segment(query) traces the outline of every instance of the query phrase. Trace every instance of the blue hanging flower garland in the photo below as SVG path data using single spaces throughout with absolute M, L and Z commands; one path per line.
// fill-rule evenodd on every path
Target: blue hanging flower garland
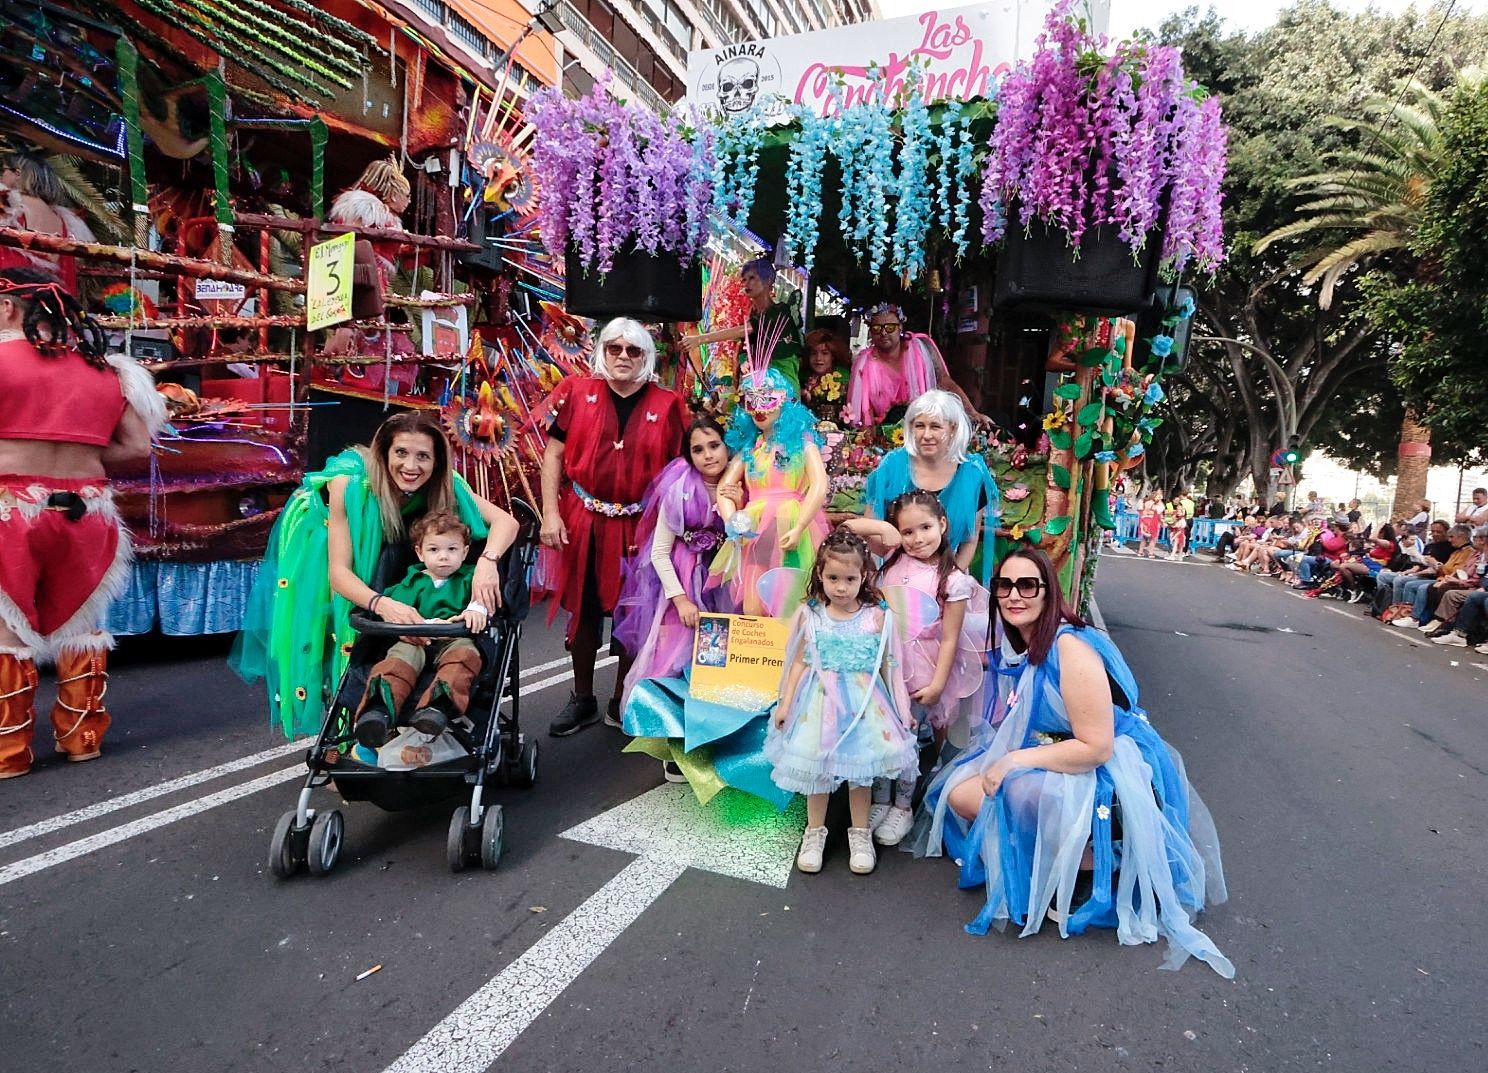
M 891 268 L 899 275 L 912 279 L 917 278 L 925 267 L 925 239 L 934 217 L 929 166 L 929 149 L 935 142 L 921 88 L 921 69 L 912 68 L 903 83 L 905 100 L 899 123 L 902 142 L 898 155 L 900 168 L 894 182 L 895 205 Z
M 808 273 L 812 271 L 819 238 L 822 207 L 822 174 L 828 148 L 833 142 L 838 124 L 834 119 L 819 116 L 814 109 L 797 106 L 796 115 L 802 129 L 790 146 L 787 177 L 787 197 L 788 209 L 786 239 L 789 248 L 796 252 L 797 263 Z

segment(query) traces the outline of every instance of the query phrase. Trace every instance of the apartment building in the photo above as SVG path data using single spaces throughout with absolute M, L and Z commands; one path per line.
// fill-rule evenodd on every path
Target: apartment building
M 606 70 L 612 71 L 617 92 L 633 94 L 660 112 L 685 95 L 688 51 L 811 31 L 877 18 L 877 0 L 559 0 L 554 10 L 566 31 L 557 36 L 564 91 L 576 96 L 587 92 Z

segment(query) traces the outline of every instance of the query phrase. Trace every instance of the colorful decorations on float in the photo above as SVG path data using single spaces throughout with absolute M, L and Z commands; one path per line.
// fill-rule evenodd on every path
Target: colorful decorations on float
M 694 261 L 706 240 L 713 200 L 713 131 L 676 112 L 662 119 L 643 106 L 612 99 L 607 82 L 600 82 L 587 96 L 572 101 L 553 89 L 536 94 L 527 115 L 535 130 L 531 166 L 539 191 L 539 227 L 545 246 L 557 258 L 572 244 L 584 265 L 603 275 L 609 272 L 618 253 L 632 249 L 649 254 L 672 253 L 685 261 Z
M 1084 22 L 1070 16 L 1073 0 L 1063 0 L 1050 11 L 1033 60 L 1019 64 L 1001 83 L 998 117 L 981 181 L 982 237 L 989 243 L 1001 241 L 1007 230 L 1009 208 L 1025 229 L 1035 219 L 1064 231 L 1074 248 L 1088 229 L 1112 224 L 1134 254 L 1140 253 L 1154 232 L 1162 229 L 1161 266 L 1172 275 L 1192 266 L 1211 273 L 1223 259 L 1221 191 L 1226 159 L 1226 133 L 1218 103 L 1183 73 L 1180 49 L 1148 43 L 1121 42 L 1106 56 L 1107 39 L 1092 37 Z

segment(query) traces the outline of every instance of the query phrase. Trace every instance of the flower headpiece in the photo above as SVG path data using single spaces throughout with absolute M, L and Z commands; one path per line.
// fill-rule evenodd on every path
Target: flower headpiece
M 904 310 L 896 304 L 885 301 L 870 307 L 864 317 L 869 320 L 878 315 L 885 313 L 894 313 L 902 324 L 907 320 Z

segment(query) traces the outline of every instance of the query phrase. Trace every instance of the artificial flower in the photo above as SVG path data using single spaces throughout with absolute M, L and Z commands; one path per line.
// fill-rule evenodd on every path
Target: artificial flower
M 1165 359 L 1172 353 L 1174 345 L 1174 337 L 1167 335 L 1158 335 L 1151 340 L 1151 352 L 1154 357 Z
M 1160 383 L 1154 381 L 1147 386 L 1143 397 L 1145 405 L 1150 406 L 1158 404 L 1164 399 L 1165 393 Z

